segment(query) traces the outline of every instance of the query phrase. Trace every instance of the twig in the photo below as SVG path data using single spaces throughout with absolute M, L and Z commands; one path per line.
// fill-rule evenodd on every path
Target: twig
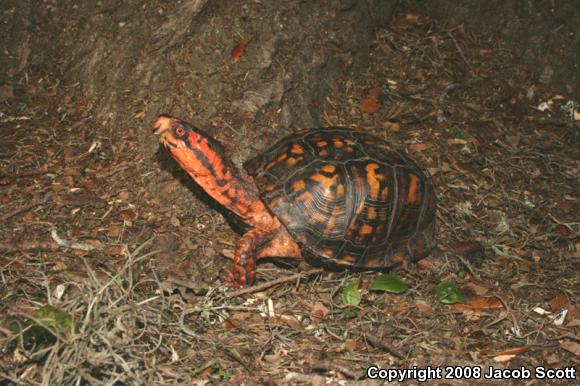
M 19 214 L 30 210 L 44 203 L 44 201 L 39 201 L 14 210 L 6 214 L 1 218 L 1 222 L 4 222 L 13 217 Z
M 57 243 L 48 241 L 34 240 L 29 241 L 15 242 L 0 242 L 0 250 L 11 253 L 21 251 L 58 251 L 61 247 Z
M 19 178 L 35 176 L 49 174 L 56 174 L 56 170 L 34 170 L 36 171 L 32 171 L 15 174 L 9 175 L 11 174 L 0 174 L 0 178 L 6 178 L 10 180 L 18 179 Z
M 369 335 L 364 335 L 365 339 L 369 341 L 371 345 L 377 348 L 379 348 L 391 354 L 399 359 L 403 360 L 405 358 L 404 357 L 399 351 L 389 344 L 388 344 L 383 341 L 373 337 Z
M 471 66 L 460 47 L 457 41 L 451 32 L 448 32 L 448 35 L 452 40 L 455 46 L 455 47 L 462 59 L 464 61 L 468 68 L 469 72 L 473 75 L 475 75 L 473 70 Z
M 72 249 L 76 249 L 86 251 L 90 251 L 94 249 L 95 249 L 95 247 L 91 245 L 85 243 L 73 241 L 71 240 L 67 240 L 60 238 L 58 234 L 56 229 L 52 229 L 51 232 L 51 236 L 54 241 L 59 245 L 68 248 Z
M 347 377 L 351 379 L 357 379 L 361 378 L 352 371 L 352 370 L 345 366 L 329 361 L 322 361 L 317 363 L 312 367 L 316 370 L 331 371 L 337 371 L 341 373 Z
M 309 384 L 318 384 L 323 385 L 336 380 L 332 378 L 328 378 L 323 376 L 311 374 L 305 374 L 293 372 L 289 372 L 285 377 L 286 380 L 291 381 Z
M 236 297 L 244 294 L 258 292 L 276 285 L 296 280 L 305 277 L 317 274 L 324 272 L 324 269 L 320 268 L 315 269 L 287 276 L 270 281 L 251 287 L 241 289 L 226 293 L 227 298 L 231 298 Z

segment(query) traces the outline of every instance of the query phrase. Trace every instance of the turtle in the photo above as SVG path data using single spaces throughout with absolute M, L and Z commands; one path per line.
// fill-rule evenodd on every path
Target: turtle
M 166 115 L 160 115 L 154 125 L 154 131 L 176 161 L 197 183 L 212 198 L 245 224 L 246 229 L 236 246 L 232 268 L 223 272 L 224 283 L 231 287 L 251 286 L 255 282 L 257 260 L 266 258 L 277 259 L 292 259 L 330 270 L 380 271 L 388 269 L 406 260 L 415 262 L 428 256 L 435 245 L 436 203 L 433 183 L 412 159 L 383 140 L 363 130 L 340 127 L 312 128 L 298 130 L 238 167 L 229 157 L 225 146 L 202 130 L 180 119 Z

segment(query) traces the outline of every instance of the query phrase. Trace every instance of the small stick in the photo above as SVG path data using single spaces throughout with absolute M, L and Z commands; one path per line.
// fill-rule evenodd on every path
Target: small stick
M 399 359 L 403 360 L 405 358 L 404 357 L 400 352 L 390 345 L 380 340 L 369 335 L 365 335 L 365 339 L 369 341 L 371 345 L 377 348 L 379 348 L 391 354 Z
M 457 41 L 451 32 L 449 30 L 448 35 L 452 40 L 454 44 L 456 49 L 465 63 L 471 75 L 475 76 L 475 74 L 471 66 L 460 47 Z
M 270 281 L 254 286 L 237 290 L 230 292 L 226 293 L 227 298 L 231 298 L 236 297 L 244 294 L 258 292 L 276 285 L 296 280 L 305 277 L 312 275 L 317 274 L 324 272 L 324 269 L 320 268 L 315 269 L 287 276 Z
M 17 209 L 10 212 L 1 217 L 1 222 L 4 222 L 13 217 L 19 214 L 30 210 L 44 203 L 45 202 L 34 202 L 36 203 L 29 204 Z
M 323 361 L 316 363 L 312 368 L 316 370 L 331 371 L 337 371 L 341 373 L 347 377 L 351 379 L 359 379 L 359 376 L 355 374 L 352 370 L 345 366 L 329 361 Z
M 61 247 L 57 243 L 48 241 L 34 240 L 28 240 L 30 241 L 14 242 L 0 242 L 0 250 L 3 251 L 12 253 L 20 251 L 58 251 Z

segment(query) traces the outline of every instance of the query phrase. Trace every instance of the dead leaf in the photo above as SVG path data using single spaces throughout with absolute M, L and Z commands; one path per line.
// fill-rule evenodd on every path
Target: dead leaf
M 580 319 L 580 309 L 575 306 L 571 305 L 570 304 L 569 310 L 569 314 L 571 319 Z
M 351 351 L 355 351 L 356 350 L 358 346 L 358 342 L 357 342 L 353 340 L 347 340 L 348 341 L 344 342 L 343 347 L 345 350 Z
M 417 304 L 416 307 L 419 313 L 424 316 L 429 316 L 433 315 L 433 309 L 426 304 L 420 303 L 421 304 Z
M 465 145 L 469 142 L 464 139 L 458 138 L 453 138 L 451 139 L 450 139 L 446 142 L 450 145 Z
M 477 51 L 478 56 L 483 59 L 487 59 L 485 60 L 491 59 L 493 55 L 493 51 L 490 49 L 484 49 L 482 48 Z
M 454 244 L 454 249 L 457 254 L 463 257 L 465 261 L 466 261 L 474 267 L 480 267 L 484 261 L 485 257 L 485 251 L 483 245 L 477 241 L 471 240 L 469 241 L 464 241 L 458 242 Z
M 176 216 L 172 216 L 170 219 L 170 224 L 174 226 L 175 227 L 180 227 L 180 221 Z
M 558 291 L 556 294 L 549 302 L 550 307 L 553 312 L 556 312 L 560 310 L 564 310 L 569 308 L 570 304 L 569 300 L 566 295 L 562 292 Z
M 278 354 L 269 354 L 264 356 L 264 360 L 269 363 L 274 364 L 276 364 L 280 363 L 281 359 L 280 355 Z
M 506 137 L 506 142 L 513 148 L 517 148 L 520 143 L 521 139 L 521 135 L 517 134 L 519 135 L 507 136 Z
M 496 354 L 494 355 L 498 356 L 515 356 L 525 352 L 531 347 L 529 346 L 520 346 L 522 347 L 510 348 Z
M 281 319 L 289 325 L 292 329 L 297 330 L 297 331 L 302 329 L 302 325 L 300 323 L 294 316 L 290 315 L 281 315 Z
M 142 110 L 138 111 L 135 115 L 134 118 L 141 120 L 143 120 L 146 116 L 146 112 Z
M 419 15 L 409 13 L 405 15 L 394 20 L 393 25 L 395 27 L 403 29 L 406 29 L 418 23 L 420 19 Z
M 231 52 L 231 56 L 234 63 L 235 63 L 239 62 L 244 54 L 245 49 L 247 45 L 251 42 L 254 36 L 255 35 L 250 35 L 246 37 L 235 46 L 234 47 Z
M 574 319 L 566 325 L 567 328 L 578 327 L 580 326 L 580 319 Z
M 498 298 L 494 296 L 495 297 L 476 296 L 476 297 L 468 299 L 468 305 L 472 307 L 475 310 L 480 310 L 480 311 L 484 310 L 503 309 L 504 307 L 502 302 Z
M 319 325 L 322 320 L 328 313 L 329 312 L 328 308 L 324 306 L 321 302 L 316 302 L 313 307 L 312 312 L 312 316 L 314 324 Z
M 4 102 L 14 98 L 13 87 L 9 85 L 3 85 L 1 86 L 0 87 L 0 102 Z
M 379 101 L 379 97 L 380 93 L 378 88 L 374 88 L 369 91 L 367 98 L 362 101 L 360 105 L 361 111 L 364 113 L 373 113 L 378 110 L 380 105 Z
M 488 284 L 480 281 L 476 282 L 477 281 L 473 281 L 467 284 L 467 286 L 473 290 L 476 295 L 481 296 L 487 294 L 491 288 Z
M 572 203 L 568 201 L 561 201 L 561 202 L 557 204 L 557 206 L 560 210 L 566 214 L 570 213 L 570 212 L 572 209 Z
M 575 356 L 580 357 L 580 344 L 575 342 L 571 340 L 561 340 L 560 342 L 559 340 L 560 346 L 561 348 L 574 354 Z
M 427 143 L 415 143 L 417 144 L 412 144 L 407 147 L 407 150 L 410 152 L 421 152 L 428 149 L 432 147 L 434 145 Z
M 222 322 L 222 327 L 226 330 L 230 330 L 238 328 L 240 326 L 240 322 L 235 320 L 233 320 L 230 318 L 231 319 L 227 319 Z
M 400 124 L 396 122 L 383 122 L 382 125 L 383 128 L 389 131 L 396 132 L 400 131 Z
M 500 363 L 507 362 L 514 358 L 516 356 L 514 355 L 501 355 L 493 358 L 496 363 Z

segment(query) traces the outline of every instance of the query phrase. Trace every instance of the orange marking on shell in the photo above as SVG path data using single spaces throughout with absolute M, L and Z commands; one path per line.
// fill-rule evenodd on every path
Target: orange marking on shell
M 333 233 L 336 224 L 336 220 L 342 215 L 342 210 L 340 207 L 336 206 L 337 207 L 334 207 L 331 215 L 325 228 L 325 232 L 324 233 L 328 235 L 329 234 Z
M 287 153 L 283 153 L 278 156 L 277 161 L 280 162 L 284 161 L 288 156 L 288 154 Z
M 327 141 L 320 141 L 316 143 L 316 146 L 319 147 L 325 147 L 329 144 L 328 143 Z
M 312 195 L 309 191 L 305 191 L 296 198 L 297 200 L 309 205 L 313 203 L 314 201 L 314 199 Z
M 338 259 L 340 263 L 352 264 L 357 261 L 357 257 L 353 255 L 348 254 L 342 256 Z
M 265 165 L 265 168 L 268 170 L 274 167 L 278 162 L 277 160 L 273 160 L 271 161 Z
M 330 248 L 326 248 L 319 251 L 320 254 L 325 257 L 330 258 L 334 255 L 334 250 Z
M 345 144 L 340 138 L 334 137 L 333 140 L 333 145 L 334 147 L 339 149 L 345 146 Z
M 354 151 L 355 150 L 351 147 L 346 147 L 345 150 L 347 153 L 353 153 Z
M 360 229 L 359 232 L 359 233 L 361 236 L 365 236 L 370 234 L 372 233 L 374 229 L 371 225 L 367 224 L 363 224 Z
M 311 175 L 309 178 L 314 181 L 321 183 L 326 189 L 329 189 L 335 184 L 338 177 L 339 176 L 335 175 L 334 176 L 330 178 L 318 173 Z
M 289 168 L 290 168 L 296 165 L 299 161 L 303 159 L 304 158 L 288 158 L 285 163 L 285 165 Z
M 293 181 L 292 187 L 293 191 L 300 191 L 304 189 L 305 189 L 306 185 L 304 180 L 298 180 L 294 182 Z
M 369 207 L 368 212 L 368 218 L 369 220 L 373 220 L 376 219 L 377 215 L 376 208 L 374 207 Z
M 380 177 L 376 175 L 376 171 L 379 167 L 379 165 L 375 163 L 368 163 L 365 168 L 367 176 L 367 182 L 369 183 L 370 191 L 370 197 L 374 200 L 378 200 L 380 185 Z
M 343 198 L 345 194 L 345 186 L 342 184 L 338 184 L 337 187 L 336 192 L 337 198 Z
M 294 143 L 293 145 L 292 143 L 292 147 L 290 151 L 290 152 L 294 154 L 304 154 L 304 149 L 301 145 Z
M 282 197 L 278 197 L 269 202 L 268 205 L 270 208 L 274 208 L 278 206 L 281 202 L 283 198 Z
M 380 200 L 383 201 L 387 201 L 387 200 L 389 193 L 389 188 L 385 186 L 381 191 L 380 196 Z
M 265 186 L 265 190 L 269 192 L 274 191 L 276 187 L 277 186 L 273 183 L 269 183 Z
M 419 179 L 419 177 L 413 174 L 410 174 L 410 181 L 409 188 L 407 196 L 407 204 L 412 205 L 417 203 L 418 199 L 417 194 L 417 190 Z
M 315 213 L 314 213 L 311 218 L 316 223 L 325 223 L 328 219 L 328 217 L 321 213 L 317 213 L 319 212 Z
M 334 165 L 326 165 L 322 167 L 321 170 L 328 173 L 331 173 L 335 172 L 336 168 Z
M 364 262 L 364 266 L 369 267 L 378 267 L 382 265 L 381 262 L 381 258 L 377 256 L 378 257 L 374 257 L 370 258 Z
M 323 149 L 319 152 L 319 156 L 325 157 L 329 155 L 329 151 L 327 149 Z

